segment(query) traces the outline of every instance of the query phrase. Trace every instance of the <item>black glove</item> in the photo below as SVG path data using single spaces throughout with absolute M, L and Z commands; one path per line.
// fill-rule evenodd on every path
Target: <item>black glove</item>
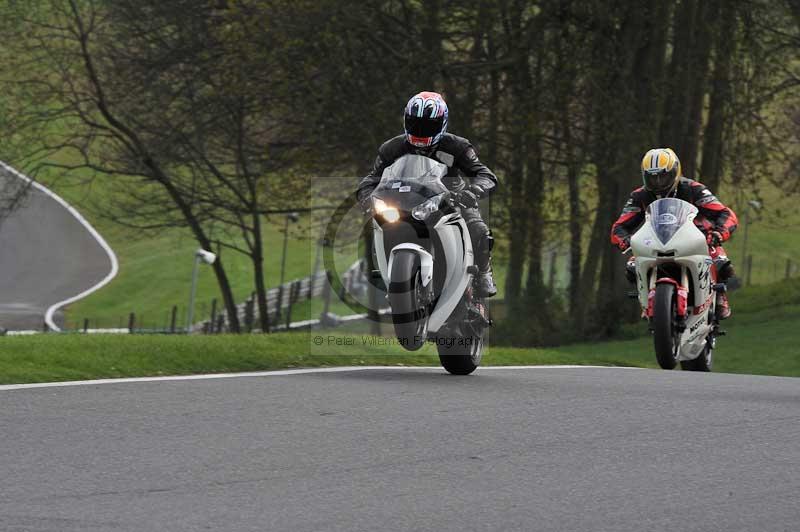
M 708 245 L 713 247 L 717 247 L 724 241 L 723 237 L 721 233 L 717 231 L 712 231 L 707 234 L 707 241 Z
M 479 205 L 479 200 L 483 193 L 483 189 L 477 185 L 472 185 L 458 194 L 458 202 L 466 208 L 477 208 Z
M 371 196 L 369 196 L 358 203 L 361 211 L 363 215 L 371 217 L 373 214 L 373 201 Z

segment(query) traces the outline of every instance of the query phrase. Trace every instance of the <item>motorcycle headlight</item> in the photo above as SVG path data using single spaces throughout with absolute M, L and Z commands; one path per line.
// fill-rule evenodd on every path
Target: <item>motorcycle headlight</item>
M 375 213 L 380 215 L 386 222 L 392 223 L 397 221 L 400 217 L 399 211 L 394 207 L 388 205 L 382 200 L 377 198 L 373 198 L 373 204 Z
M 412 217 L 420 221 L 424 221 L 432 214 L 438 211 L 444 194 L 440 194 L 429 199 L 412 209 Z

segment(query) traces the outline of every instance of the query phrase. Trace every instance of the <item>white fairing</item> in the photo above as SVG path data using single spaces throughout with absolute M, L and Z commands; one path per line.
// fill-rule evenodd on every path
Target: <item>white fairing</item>
M 698 210 L 686 202 L 688 215 L 665 244 L 659 237 L 649 211 L 646 216 L 646 221 L 631 239 L 631 246 L 636 260 L 638 297 L 642 307 L 647 309 L 649 293 L 656 285 L 656 265 L 664 263 L 676 263 L 682 267 L 683 279 L 680 284 L 686 287 L 690 280 L 694 291 L 692 299 L 691 294 L 688 301 L 688 319 L 680 340 L 678 360 L 692 360 L 702 352 L 706 342 L 706 338 L 712 329 L 712 319 L 715 301 L 711 273 L 712 260 L 709 254 L 705 236 L 692 222 Z M 665 223 L 674 223 L 668 217 Z
M 437 223 L 434 229 L 438 233 L 444 252 L 447 269 L 446 277 L 442 292 L 429 320 L 429 331 L 434 332 L 438 331 L 454 311 L 472 280 L 472 275 L 468 273 L 467 269 L 475 263 L 471 241 L 466 223 L 460 215 L 452 215 L 443 218 Z
M 374 234 L 374 246 L 378 267 L 388 287 L 394 252 L 400 249 L 410 250 L 419 254 L 423 280 L 425 287 L 432 280 L 434 272 L 433 262 L 443 260 L 446 265 L 446 276 L 441 293 L 429 317 L 428 331 L 436 333 L 442 327 L 456 308 L 473 279 L 467 269 L 474 264 L 474 256 L 471 241 L 466 224 L 459 214 L 454 214 L 441 218 L 433 229 L 437 234 L 443 250 L 444 257 L 434 257 L 426 250 L 420 246 L 412 243 L 397 244 L 390 252 L 388 262 L 384 242 L 383 232 L 378 224 L 373 221 Z
M 383 232 L 379 224 L 374 219 L 372 220 L 373 230 L 373 235 L 374 249 L 377 265 L 382 279 L 385 286 L 389 286 L 387 255 L 385 251 Z

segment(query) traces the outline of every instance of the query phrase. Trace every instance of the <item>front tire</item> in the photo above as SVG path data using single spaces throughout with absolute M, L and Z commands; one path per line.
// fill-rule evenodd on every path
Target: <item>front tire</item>
M 437 339 L 437 349 L 441 365 L 450 373 L 456 375 L 467 375 L 473 372 L 481 363 L 484 346 L 483 334 L 479 336 L 455 337 Z
M 418 255 L 410 251 L 400 250 L 394 255 L 388 296 L 395 333 L 401 346 L 410 351 L 416 351 L 424 345 L 427 337 L 428 317 L 428 305 L 426 288 L 422 285 L 420 260 Z
M 657 284 L 653 310 L 654 345 L 658 364 L 663 369 L 672 369 L 676 367 L 680 334 L 676 330 L 674 322 L 676 313 L 674 293 L 676 288 L 670 283 Z

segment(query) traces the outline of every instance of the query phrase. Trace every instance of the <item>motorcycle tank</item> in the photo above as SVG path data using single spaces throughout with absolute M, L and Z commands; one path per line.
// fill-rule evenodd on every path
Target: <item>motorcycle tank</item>
M 430 198 L 446 192 L 447 190 L 441 180 L 447 173 L 447 166 L 433 159 L 421 155 L 409 154 L 400 158 L 384 170 L 381 180 L 372 195 L 381 199 L 402 210 L 408 211 Z
M 648 206 L 649 216 L 649 222 L 655 234 L 662 244 L 666 245 L 678 231 L 682 227 L 688 222 L 694 219 L 698 213 L 698 209 L 689 203 L 675 198 L 666 198 L 657 200 Z

